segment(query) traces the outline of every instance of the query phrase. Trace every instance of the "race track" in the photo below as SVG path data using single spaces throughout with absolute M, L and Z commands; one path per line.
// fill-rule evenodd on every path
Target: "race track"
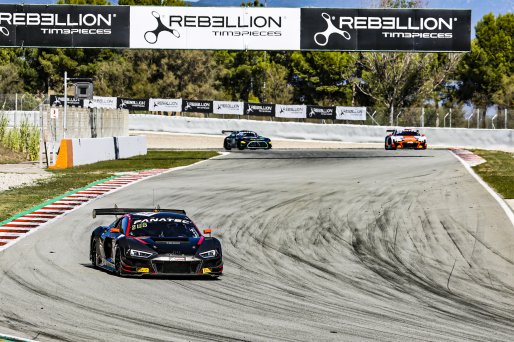
M 444 341 L 511 341 L 514 335 L 514 228 L 499 205 L 472 177 L 452 154 L 445 150 L 407 151 L 357 150 L 283 151 L 237 152 L 141 182 L 84 206 L 0 253 L 0 332 L 39 340 L 90 341 Z M 226 274 L 219 280 L 169 279 L 123 279 L 92 268 L 88 259 L 89 236 L 94 226 L 112 221 L 109 217 L 90 218 L 92 208 L 111 207 L 116 203 L 120 207 L 162 206 L 185 209 L 201 229 L 211 227 L 223 243 Z

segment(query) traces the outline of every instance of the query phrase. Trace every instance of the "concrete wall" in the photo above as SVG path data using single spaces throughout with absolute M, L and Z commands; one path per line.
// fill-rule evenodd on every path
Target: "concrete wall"
M 145 136 L 125 136 L 123 137 L 117 137 L 118 141 L 118 145 L 119 153 L 118 158 L 122 159 L 123 158 L 127 158 L 138 155 L 147 155 L 147 144 Z
M 271 138 L 286 139 L 300 139 L 334 141 L 361 143 L 383 143 L 386 132 L 387 126 L 369 126 L 359 125 L 325 124 L 241 120 L 232 119 L 228 120 L 220 119 L 158 116 L 159 115 L 147 115 L 129 114 L 129 130 L 178 133 L 207 134 L 221 134 L 221 130 L 241 130 L 245 129 L 257 131 L 258 133 Z M 429 146 L 442 147 L 455 147 L 514 150 L 514 130 L 496 129 L 498 130 L 484 129 L 444 128 L 421 128 L 421 132 L 427 136 Z

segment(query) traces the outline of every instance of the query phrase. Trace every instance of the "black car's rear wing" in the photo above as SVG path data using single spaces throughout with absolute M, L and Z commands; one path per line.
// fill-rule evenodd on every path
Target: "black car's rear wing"
M 224 134 L 236 132 L 237 131 L 231 130 L 222 130 L 222 134 Z
M 396 130 L 392 129 L 388 129 L 388 130 L 385 131 L 387 132 L 393 132 Z
M 121 215 L 129 213 L 148 212 L 156 212 L 154 213 L 163 212 L 169 212 L 181 214 L 187 215 L 186 214 L 185 210 L 175 209 L 150 208 L 103 208 L 99 209 L 93 209 L 93 218 L 96 218 L 97 215 Z

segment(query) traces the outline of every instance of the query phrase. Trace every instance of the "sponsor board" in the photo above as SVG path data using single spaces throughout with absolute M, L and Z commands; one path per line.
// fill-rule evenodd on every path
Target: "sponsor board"
M 130 10 L 130 20 L 132 24 L 130 28 L 130 48 L 175 49 L 205 49 L 218 50 L 222 49 L 235 50 L 298 50 L 300 46 L 300 8 L 282 8 L 208 7 L 176 7 L 132 6 Z
M 322 50 L 365 51 L 369 50 L 394 51 L 470 51 L 471 24 L 471 10 L 417 9 L 341 9 L 319 8 L 301 8 L 301 50 Z
M 275 117 L 290 118 L 306 118 L 306 106 L 304 105 L 283 105 L 277 104 L 276 106 Z
M 315 106 L 307 105 L 307 118 L 322 119 L 335 119 L 335 107 L 319 106 Z
M 93 100 L 85 99 L 84 100 L 84 108 L 99 108 L 116 109 L 117 107 L 117 98 L 115 97 L 109 97 L 93 96 Z
M 129 30 L 130 10 L 128 6 L 88 6 L 66 5 L 24 5 L 0 5 L 0 46 L 11 47 L 15 46 L 26 47 L 109 47 L 114 48 L 129 47 Z
M 141 99 L 121 98 L 117 98 L 117 108 L 120 109 L 126 109 L 131 111 L 135 111 L 137 110 L 144 111 L 149 109 L 148 104 L 149 100 L 147 99 Z
M 149 111 L 153 111 L 174 112 L 181 112 L 182 110 L 182 99 L 162 99 L 150 98 L 149 101 Z
M 337 106 L 336 109 L 336 119 L 339 120 L 366 120 L 366 107 L 349 107 Z
M 182 103 L 182 112 L 187 112 L 208 113 L 213 113 L 213 101 L 195 100 L 183 100 Z
M 50 98 L 50 105 L 53 106 L 64 106 L 65 99 L 64 95 L 51 95 Z M 67 106 L 79 107 L 83 107 L 83 100 L 77 99 L 73 97 L 67 96 Z
M 274 116 L 275 114 L 275 105 L 273 104 L 253 103 L 249 103 L 245 102 L 244 107 L 244 114 L 246 115 L 263 116 Z
M 244 107 L 244 103 L 242 102 L 230 101 L 214 101 L 213 104 L 213 112 L 216 114 L 225 114 L 242 115 L 243 113 Z

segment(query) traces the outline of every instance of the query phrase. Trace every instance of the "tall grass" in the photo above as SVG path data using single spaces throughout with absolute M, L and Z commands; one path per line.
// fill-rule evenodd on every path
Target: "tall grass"
M 7 117 L 0 113 L 0 143 L 5 147 L 13 151 L 24 154 L 27 160 L 37 160 L 39 155 L 39 143 L 40 135 L 39 128 L 29 124 L 27 120 L 22 121 L 19 127 L 15 127 L 11 129 L 7 130 L 8 121 Z

